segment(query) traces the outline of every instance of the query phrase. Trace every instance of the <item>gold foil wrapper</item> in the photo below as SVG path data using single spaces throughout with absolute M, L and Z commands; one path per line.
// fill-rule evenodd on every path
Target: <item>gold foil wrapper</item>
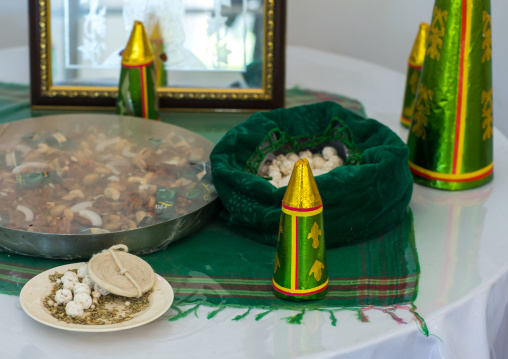
M 311 170 L 308 160 L 305 158 L 296 162 L 285 194 L 283 200 L 283 204 L 293 208 L 313 208 L 322 205 L 322 200 L 318 190 L 317 185 L 313 176 Z
M 146 33 L 145 29 L 143 25 L 140 21 L 135 21 L 129 40 L 125 49 L 122 56 L 122 65 L 131 66 L 140 66 L 149 64 L 153 61 L 154 57 L 149 40 Z
M 417 92 L 423 64 L 425 58 L 426 48 L 430 28 L 429 24 L 421 23 L 411 52 L 408 61 L 408 66 L 406 78 L 406 86 L 404 96 L 401 118 L 401 122 L 404 126 L 409 127 L 413 116 L 416 96 Z
M 429 24 L 422 22 L 419 27 L 419 30 L 412 49 L 408 62 L 410 66 L 416 67 L 420 67 L 423 65 L 425 57 L 428 37 L 430 27 Z

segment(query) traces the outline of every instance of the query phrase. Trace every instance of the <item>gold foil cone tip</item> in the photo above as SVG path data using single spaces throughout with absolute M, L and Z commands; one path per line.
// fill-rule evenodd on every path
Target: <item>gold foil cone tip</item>
M 422 22 L 419 27 L 419 30 L 414 43 L 410 56 L 408 61 L 410 66 L 417 67 L 422 67 L 425 57 L 428 38 L 430 28 L 429 24 Z
M 154 56 L 146 33 L 143 24 L 139 21 L 135 21 L 129 40 L 125 49 L 123 53 L 122 60 L 122 65 L 133 66 L 138 66 L 148 64 L 153 61 Z
M 314 178 L 308 160 L 304 158 L 296 162 L 288 185 L 283 200 L 284 205 L 294 208 L 313 208 L 322 205 L 322 200 L 320 195 Z

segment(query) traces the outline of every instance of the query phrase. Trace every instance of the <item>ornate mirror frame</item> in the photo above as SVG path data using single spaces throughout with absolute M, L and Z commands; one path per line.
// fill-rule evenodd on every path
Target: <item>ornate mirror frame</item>
M 158 89 L 161 109 L 241 110 L 258 109 L 267 109 L 283 107 L 284 103 L 285 73 L 285 38 L 286 16 L 286 0 L 264 0 L 264 38 L 262 84 L 261 88 L 238 88 L 216 89 L 162 87 Z M 116 105 L 117 87 L 95 86 L 84 86 L 54 85 L 52 80 L 51 37 L 51 23 L 50 12 L 51 0 L 30 0 L 29 4 L 30 24 L 30 58 L 31 80 L 31 100 L 32 108 L 62 108 L 111 109 Z

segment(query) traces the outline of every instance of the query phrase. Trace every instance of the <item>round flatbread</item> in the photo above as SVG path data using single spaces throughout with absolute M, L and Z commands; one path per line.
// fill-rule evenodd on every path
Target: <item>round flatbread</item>
M 119 245 L 93 256 L 88 265 L 88 271 L 90 276 L 98 286 L 116 295 L 128 297 L 138 297 L 152 288 L 155 283 L 155 273 L 149 264 L 141 258 L 126 252 L 126 246 Z

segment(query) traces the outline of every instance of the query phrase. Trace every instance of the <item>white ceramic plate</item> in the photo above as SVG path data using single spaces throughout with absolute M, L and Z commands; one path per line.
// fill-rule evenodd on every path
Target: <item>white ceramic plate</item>
M 76 269 L 87 263 L 74 263 L 53 268 L 38 275 L 25 284 L 20 293 L 20 300 L 22 308 L 30 317 L 43 324 L 56 328 L 70 331 L 89 332 L 103 332 L 124 330 L 140 326 L 148 323 L 156 319 L 166 312 L 170 307 L 174 298 L 174 294 L 172 288 L 166 280 L 157 275 L 153 291 L 149 298 L 150 304 L 148 308 L 138 314 L 132 319 L 128 321 L 120 323 L 105 325 L 86 325 L 72 324 L 60 321 L 53 317 L 43 305 L 42 300 L 51 292 L 53 285 L 48 279 L 48 275 L 56 272 L 63 273 L 68 270 L 72 269 Z

